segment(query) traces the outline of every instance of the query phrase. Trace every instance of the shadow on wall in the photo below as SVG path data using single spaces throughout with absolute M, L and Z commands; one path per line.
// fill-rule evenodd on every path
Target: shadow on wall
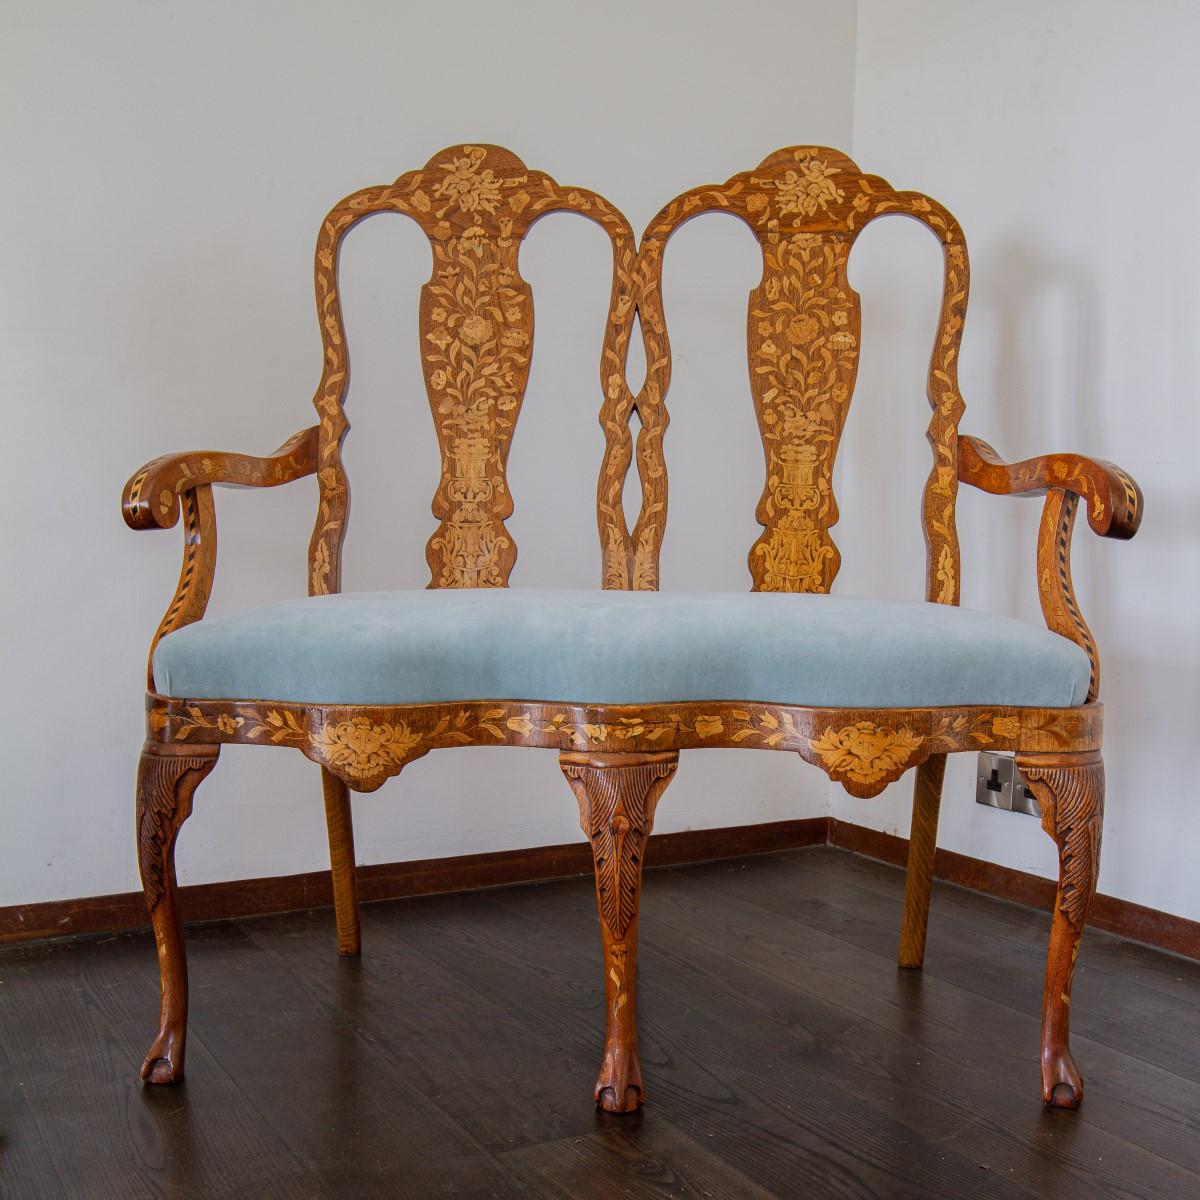
M 985 391 L 994 398 L 985 427 L 971 421 L 970 385 L 964 381 L 968 408 L 963 431 L 980 435 L 1010 461 L 1046 453 L 1067 451 L 1119 457 L 1117 447 L 1106 447 L 1098 420 L 1097 355 L 1100 319 L 1094 278 L 1066 260 L 1054 258 L 1025 237 L 1010 234 L 981 262 L 972 263 L 974 320 L 987 322 L 992 340 L 991 380 Z M 1035 578 L 1033 557 L 1041 500 L 1008 500 L 1028 514 L 1024 521 L 988 522 L 988 540 L 1003 538 L 1004 546 L 996 548 L 998 562 L 1029 564 L 1029 570 L 992 572 L 990 581 L 1005 581 L 992 595 L 998 612 L 1015 613 Z M 1110 626 L 1115 616 L 1109 591 L 1077 555 L 1075 576 L 1085 617 L 1102 628 Z M 1092 536 L 1082 515 L 1077 524 L 1074 549 Z M 1101 569 L 1110 572 L 1121 568 L 1114 561 Z M 987 498 L 988 505 L 1005 504 L 1004 500 Z

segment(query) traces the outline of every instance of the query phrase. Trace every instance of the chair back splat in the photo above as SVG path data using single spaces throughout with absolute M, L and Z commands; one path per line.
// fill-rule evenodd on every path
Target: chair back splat
M 574 211 L 599 223 L 611 238 L 614 260 L 612 295 L 600 354 L 601 424 L 607 441 L 596 496 L 605 588 L 656 590 L 667 506 L 667 475 L 663 449 L 671 358 L 662 305 L 662 261 L 666 242 L 681 223 L 702 212 L 723 210 L 742 218 L 758 239 L 763 255 L 763 282 L 751 293 L 748 317 L 750 382 L 766 458 L 766 481 L 756 516 L 765 529 L 750 551 L 749 565 L 755 591 L 827 592 L 841 560 L 829 532 L 839 516 L 832 486 L 833 464 L 856 378 L 861 333 L 859 299 L 845 278 L 848 257 L 858 233 L 876 216 L 898 212 L 924 222 L 938 237 L 946 252 L 943 300 L 929 377 L 934 464 L 924 492 L 923 518 L 928 554 L 927 599 L 957 604 L 960 554 L 953 516 L 958 478 L 957 426 L 963 407 L 955 376 L 969 281 L 966 251 L 960 228 L 944 207 L 916 192 L 898 192 L 835 150 L 802 146 L 777 151 L 753 171 L 682 194 L 652 220 L 639 251 L 629 223 L 612 205 L 590 190 L 562 187 L 500 147 L 463 145 L 449 148 L 393 184 L 358 191 L 334 207 L 322 225 L 314 264 L 325 368 L 314 401 L 320 418 L 319 512 L 310 547 L 309 593 L 337 592 L 350 491 L 339 448 L 349 426 L 344 409 L 350 367 L 336 277 L 341 240 L 361 219 L 379 212 L 400 212 L 416 220 L 433 244 L 434 269 L 420 296 L 420 341 L 423 370 L 441 453 L 441 476 L 432 507 L 439 524 L 426 546 L 432 587 L 507 587 L 518 549 L 504 522 L 514 509 L 505 467 L 529 374 L 534 328 L 532 292 L 519 273 L 518 247 L 536 219 L 550 212 Z M 631 529 L 622 506 L 625 479 L 635 453 L 630 418 L 636 410 L 640 426 L 635 447 L 643 504 Z M 636 397 L 628 386 L 625 363 L 636 316 L 646 351 L 647 375 Z
M 606 200 L 585 188 L 563 188 L 547 175 L 527 168 L 513 153 L 492 145 L 459 145 L 435 155 L 424 168 L 402 175 L 394 184 L 364 189 L 344 199 L 327 215 L 319 234 L 315 264 L 316 299 L 324 350 L 324 370 L 314 401 L 320 418 L 319 511 L 310 546 L 309 591 L 314 595 L 337 592 L 350 491 L 339 447 L 349 426 L 344 409 L 349 373 L 345 331 L 338 291 L 337 262 L 342 239 L 361 219 L 384 211 L 413 217 L 432 242 L 433 276 L 422 288 L 419 313 L 422 365 L 441 453 L 441 475 L 432 508 L 440 523 L 426 546 L 432 587 L 506 587 L 518 550 L 504 522 L 514 509 L 505 468 L 529 373 L 534 326 L 531 290 L 519 273 L 518 248 L 532 224 L 549 212 L 574 211 L 598 223 L 611 238 L 614 258 L 613 288 L 601 355 L 602 421 L 607 441 L 600 488 L 605 583 L 628 588 L 636 575 L 620 496 L 632 453 L 629 420 L 635 401 L 625 381 L 625 362 L 635 311 L 636 240 L 626 219 Z M 641 401 L 639 449 L 661 464 L 662 406 Z M 641 573 L 639 587 L 657 587 L 657 569 Z
M 650 223 L 642 240 L 640 262 L 648 287 L 640 302 L 651 327 L 662 327 L 661 268 L 665 243 L 684 222 L 701 213 L 724 210 L 744 220 L 762 247 L 763 276 L 748 303 L 748 344 L 750 383 L 766 458 L 766 483 L 755 515 L 765 530 L 750 550 L 749 563 L 755 591 L 828 592 L 841 561 L 829 531 L 839 517 L 832 484 L 834 461 L 855 384 L 861 338 L 859 297 L 847 282 L 846 265 L 858 233 L 877 216 L 898 213 L 921 221 L 939 238 L 944 250 L 943 297 L 927 384 L 932 413 L 928 434 L 935 458 L 923 495 L 923 521 L 927 550 L 927 599 L 956 605 L 959 595 L 959 548 L 954 515 L 958 476 L 958 422 L 964 409 L 955 373 L 968 295 L 968 254 L 959 224 L 940 204 L 917 192 L 898 192 L 880 177 L 863 174 L 852 160 L 834 149 L 808 146 L 779 149 L 752 171 L 734 175 L 726 184 L 697 187 L 672 200 Z

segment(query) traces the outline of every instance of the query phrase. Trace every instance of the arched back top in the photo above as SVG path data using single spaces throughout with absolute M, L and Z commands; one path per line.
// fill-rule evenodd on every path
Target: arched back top
M 490 145 L 458 145 L 436 154 L 422 169 L 407 173 L 391 184 L 367 188 L 344 199 L 325 218 L 318 238 L 315 262 L 316 299 L 324 350 L 323 374 L 314 399 L 320 422 L 318 479 L 319 510 L 310 546 L 309 589 L 313 595 L 339 591 L 341 552 L 349 506 L 349 489 L 339 447 L 349 426 L 344 409 L 350 370 L 336 274 L 342 239 L 360 220 L 379 212 L 403 213 L 416 221 L 432 242 L 434 271 L 420 293 L 419 330 L 422 366 L 441 453 L 441 476 L 432 507 L 439 524 L 426 546 L 432 587 L 506 587 L 517 550 L 504 522 L 514 509 L 506 476 L 507 460 L 528 377 L 533 341 L 533 296 L 518 270 L 518 247 L 534 221 L 551 212 L 574 211 L 598 223 L 610 236 L 614 258 L 612 296 L 601 350 L 602 420 L 607 439 L 600 486 L 604 524 L 604 577 L 609 586 L 632 586 L 634 556 L 620 497 L 633 450 L 628 418 L 636 402 L 625 381 L 625 363 L 638 289 L 636 243 L 627 219 L 606 200 L 585 188 L 563 188 L 546 174 L 528 169 L 512 152 Z M 638 441 L 647 462 L 661 463 L 662 428 L 647 405 Z M 657 577 L 643 574 L 641 586 L 656 586 Z
M 749 553 L 755 590 L 828 591 L 840 560 L 829 532 L 838 516 L 832 485 L 833 464 L 856 377 L 860 332 L 859 298 L 845 279 L 848 254 L 860 230 L 877 216 L 897 212 L 922 221 L 941 239 L 945 254 L 943 299 L 928 380 L 934 464 L 923 493 L 923 518 L 928 554 L 928 599 L 958 603 L 959 553 L 954 517 L 958 472 L 957 424 L 963 409 L 955 375 L 969 281 L 966 248 L 957 222 L 939 204 L 918 193 L 896 191 L 837 151 L 818 147 L 787 147 L 724 184 L 691 189 L 666 206 L 649 224 L 639 250 L 628 222 L 609 202 L 585 188 L 564 188 L 499 146 L 458 145 L 440 152 L 421 169 L 348 196 L 327 215 L 318 237 L 315 264 L 316 298 L 324 351 L 323 373 L 314 401 L 319 417 L 319 510 L 310 546 L 309 591 L 315 595 L 339 590 L 341 553 L 349 507 L 349 487 L 341 456 L 349 365 L 336 276 L 341 240 L 360 220 L 379 212 L 403 213 L 418 223 L 433 245 L 434 271 L 420 292 L 419 335 L 423 371 L 441 455 L 441 475 L 432 506 L 438 525 L 426 546 L 432 587 L 507 587 L 517 549 L 504 523 L 514 509 L 505 469 L 529 374 L 533 340 L 533 297 L 518 268 L 519 245 L 533 223 L 548 212 L 574 211 L 598 223 L 610 236 L 614 264 L 611 300 L 600 349 L 601 423 L 606 441 L 596 496 L 604 587 L 655 589 L 667 508 L 667 477 L 663 446 L 671 362 L 662 303 L 662 260 L 666 242 L 681 223 L 705 211 L 724 210 L 741 218 L 755 234 L 763 254 L 763 280 L 750 296 L 748 338 L 751 389 L 764 446 L 767 479 L 756 514 L 765 531 Z M 621 500 L 635 449 L 630 424 L 634 411 L 640 420 L 635 452 L 643 502 L 631 530 Z M 626 362 L 634 321 L 639 321 L 646 354 L 646 377 L 636 396 L 627 383 Z
M 726 211 L 742 219 L 758 239 L 764 260 L 761 284 L 750 294 L 748 328 L 750 384 L 766 458 L 766 483 L 756 514 L 765 531 L 750 550 L 749 563 L 755 590 L 826 592 L 835 577 L 841 559 L 829 533 L 839 516 L 832 488 L 833 465 L 855 383 L 861 334 L 859 298 L 846 279 L 846 263 L 855 240 L 864 227 L 877 216 L 898 213 L 920 220 L 941 240 L 944 250 L 943 297 L 927 383 L 932 413 L 928 434 L 935 459 L 923 495 L 923 522 L 927 548 L 927 599 L 944 603 L 959 602 L 959 549 L 954 516 L 958 474 L 957 425 L 963 410 L 956 369 L 968 294 L 968 264 L 965 243 L 957 222 L 940 204 L 916 192 L 897 192 L 882 178 L 864 174 L 845 154 L 823 147 L 802 146 L 777 150 L 752 171 L 734 175 L 726 184 L 692 188 L 667 205 L 647 226 L 639 256 L 639 312 L 655 346 L 648 356 L 660 405 L 669 385 L 670 355 L 662 309 L 662 261 L 665 244 L 678 227 L 701 212 Z M 657 561 L 662 523 L 652 530 L 647 553 Z

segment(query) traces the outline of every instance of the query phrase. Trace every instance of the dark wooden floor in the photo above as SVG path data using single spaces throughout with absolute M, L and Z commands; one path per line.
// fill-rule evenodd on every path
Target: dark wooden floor
M 1200 1197 L 1200 965 L 1089 932 L 1074 989 L 1075 1051 L 1089 1084 L 1081 1113 L 1044 1112 L 1038 1098 L 1037 1035 L 1046 916 L 948 886 L 937 886 L 925 972 L 898 972 L 894 964 L 903 874 L 838 850 L 818 849 L 649 873 L 643 902 L 641 1028 L 649 1107 L 625 1119 L 595 1113 L 590 1098 L 602 1023 L 598 935 L 591 882 L 584 879 L 365 906 L 363 959 L 337 960 L 328 910 L 209 925 L 191 931 L 192 1023 L 185 1085 L 143 1090 L 135 1072 L 154 1025 L 157 986 L 151 938 L 142 934 L 14 948 L 0 954 L 0 1195 L 6 1197 L 566 1197 L 947 1197 Z

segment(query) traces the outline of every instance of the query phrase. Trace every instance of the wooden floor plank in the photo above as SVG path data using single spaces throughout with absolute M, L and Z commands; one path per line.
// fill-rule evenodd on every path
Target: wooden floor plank
M 379 1054 L 403 1056 L 426 1097 L 462 1125 L 489 1151 L 504 1151 L 545 1141 L 592 1134 L 597 1126 L 591 1105 L 578 1102 L 589 1086 L 590 1063 L 572 1064 L 560 1043 L 516 1015 L 517 1004 L 497 987 L 470 987 L 402 937 L 402 929 L 418 921 L 437 924 L 445 908 L 436 900 L 425 914 L 421 902 L 404 901 L 400 912 L 389 905 L 367 905 L 363 912 L 363 958 L 336 961 L 328 914 L 314 912 L 239 924 L 249 937 L 294 973 L 308 991 L 324 1002 L 330 1021 L 346 1010 L 345 978 L 354 977 L 353 1014 Z M 525 996 L 525 1007 L 536 1011 L 536 996 Z M 591 1020 L 602 1019 L 598 1004 Z
M 642 967 L 649 987 L 643 1002 L 642 1062 L 653 1069 L 650 1093 L 669 1118 L 685 1115 L 698 1105 L 711 1105 L 722 1119 L 709 1133 L 721 1139 L 722 1153 L 739 1155 L 762 1171 L 763 1158 L 772 1159 L 770 1186 L 781 1187 L 798 1173 L 818 1174 L 813 1184 L 823 1195 L 896 1195 L 955 1196 L 963 1163 L 954 1164 L 954 1154 L 912 1138 L 891 1114 L 878 1110 L 873 1121 L 863 1117 L 864 1096 L 852 1088 L 833 1093 L 804 1089 L 796 1062 L 808 1049 L 747 1034 L 743 1012 L 725 1012 L 728 1022 L 720 1023 L 706 1015 L 690 972 L 668 987 L 676 1001 L 676 1012 L 654 1001 L 654 986 L 662 987 L 663 962 Z M 541 1010 L 549 1021 L 579 1024 L 579 1008 L 573 1001 L 574 981 L 598 969 L 598 955 L 560 920 L 525 918 L 520 910 L 537 901 L 525 888 L 492 893 L 492 903 L 512 911 L 519 922 L 488 920 L 489 938 L 476 942 L 468 969 L 489 958 L 497 960 L 488 970 L 508 969 L 514 982 L 544 975 L 548 962 L 568 986 L 544 993 Z M 1034 1195 L 998 1179 L 989 1181 L 980 1194 L 1001 1196 Z M 555 884 L 556 909 L 565 909 L 564 893 L 581 894 L 577 883 Z M 904 1143 L 906 1164 L 901 1170 L 887 1150 Z M 678 1015 L 679 1002 L 688 1004 L 683 1022 Z
M 890 953 L 865 955 L 855 945 L 836 945 L 806 955 L 795 947 L 807 938 L 806 930 L 794 936 L 799 919 L 786 912 L 764 917 L 762 906 L 724 896 L 723 917 L 701 927 L 694 912 L 695 880 L 691 878 L 673 894 L 664 880 L 657 899 L 673 902 L 658 908 L 658 923 L 668 928 L 673 949 L 686 942 L 695 954 L 698 940 L 712 946 L 726 926 L 733 923 L 727 939 L 730 958 L 765 971 L 779 973 L 792 985 L 830 1000 L 839 1014 L 855 1014 L 898 1035 L 912 1036 L 999 1082 L 1008 1079 L 1024 1098 L 1037 1089 L 1037 1003 L 1012 1007 L 978 992 L 973 975 L 974 961 L 952 966 L 940 961 L 932 947 L 923 973 L 897 970 Z M 1137 1059 L 1134 1049 L 1074 1036 L 1075 1050 L 1089 1080 L 1088 1100 L 1079 1124 L 1095 1124 L 1108 1135 L 1139 1142 L 1153 1153 L 1191 1171 L 1200 1172 L 1200 1142 L 1189 1134 L 1195 1112 L 1200 1111 L 1200 1091 L 1189 1081 Z M 645 937 L 654 932 L 654 922 L 645 917 Z M 710 871 L 707 881 L 710 893 L 718 892 Z M 1040 973 L 1029 984 L 1040 995 Z
M 1200 989 L 1200 962 L 1151 948 L 1099 930 L 1089 929 L 1077 973 L 1074 1007 L 1084 1008 L 1093 983 L 1103 999 L 1103 1008 L 1128 1013 L 1135 1003 L 1141 1015 L 1194 1006 Z M 935 880 L 930 922 L 931 937 L 944 929 L 947 941 L 969 945 L 981 919 L 986 921 L 990 939 L 1000 936 L 1017 946 L 1034 949 L 1038 958 L 1044 955 L 1048 938 L 1049 913 Z M 813 851 L 809 860 L 809 872 L 873 891 L 898 927 L 898 889 L 903 890 L 903 869 L 831 847 Z
M 811 863 L 811 870 L 790 869 L 787 855 L 767 856 L 744 887 L 745 873 L 729 863 L 712 863 L 697 867 L 710 887 L 724 895 L 733 895 L 895 962 L 901 913 L 902 874 L 890 868 L 896 880 L 890 892 L 863 887 L 862 860 L 843 851 L 813 850 L 800 861 Z M 979 937 L 979 921 L 955 912 L 954 896 L 931 914 L 924 973 L 946 978 L 948 972 L 960 986 L 1024 1012 L 1039 1016 L 1049 921 L 1048 915 L 981 896 L 994 909 L 997 920 L 987 925 L 987 937 Z M 1200 989 L 1200 970 L 1190 997 L 1140 982 L 1125 972 L 1112 972 L 1104 965 L 1103 946 L 1119 938 L 1088 930 L 1078 964 L 1072 1000 L 1072 1030 L 1083 1034 L 1118 1011 L 1131 1021 L 1156 1022 L 1194 1005 Z M 1009 910 L 1017 910 L 1022 924 L 1019 934 Z M 934 903 L 943 901 L 942 885 L 938 885 Z M 964 889 L 945 887 L 947 891 L 962 893 Z
M 146 959 L 154 960 L 153 940 L 147 935 L 126 935 L 85 944 L 60 943 L 48 948 L 39 962 L 3 963 L 3 977 L 18 995 L 0 1009 L 0 1038 L 7 1043 L 7 1055 L 47 1147 L 46 1165 L 58 1174 L 64 1196 L 170 1196 L 185 1183 L 189 1196 L 228 1196 L 253 1183 L 258 1195 L 275 1198 L 318 1195 L 317 1189 L 196 1036 L 189 1045 L 189 1060 L 195 1079 L 177 1088 L 145 1089 L 138 1080 L 137 1067 L 157 1024 L 157 985 L 142 969 Z
M 783 940 L 762 945 L 760 928 L 777 920 L 746 905 L 699 922 L 690 910 L 673 923 L 660 886 L 657 905 L 643 904 L 642 1026 L 652 1031 L 675 1023 L 677 1036 L 708 1043 L 707 1066 L 720 1073 L 722 1061 L 752 1060 L 764 1065 L 775 1083 L 817 1093 L 827 1105 L 821 1117 L 834 1130 L 839 1120 L 879 1138 L 877 1146 L 861 1131 L 857 1138 L 859 1153 L 885 1162 L 903 1145 L 932 1144 L 957 1156 L 965 1150 L 1038 1195 L 1052 1166 L 1058 1197 L 1140 1196 L 1143 1171 L 1190 1185 L 1193 1177 L 1133 1145 L 1115 1142 L 1110 1131 L 1089 1128 L 1065 1155 L 1053 1143 L 1055 1114 L 1044 1114 L 1037 1100 L 1036 1022 L 1029 1020 L 1028 1058 L 999 1081 L 991 1065 L 937 1053 L 904 1028 L 904 1006 L 884 1006 L 883 1025 L 856 1017 L 852 994 L 835 1004 L 823 999 L 829 980 L 810 985 L 813 958 L 791 950 L 788 926 L 777 922 Z M 665 959 L 687 1001 L 660 991 Z M 1104 1170 L 1098 1160 L 1113 1147 L 1124 1152 L 1122 1168 Z M 757 941 L 763 953 L 760 967 L 747 965 L 747 944 Z M 925 1163 L 919 1178 L 934 1192 L 938 1170 Z M 506 892 L 510 903 L 518 905 L 530 898 Z M 694 897 L 691 880 L 680 880 L 681 890 Z M 873 995 L 887 997 L 889 989 L 877 987 Z M 1023 1131 L 1014 1137 L 1012 1123 Z
M 774 1194 L 763 1189 L 693 1139 L 662 1121 L 649 1125 L 646 1116 L 603 1118 L 604 1127 L 589 1135 L 542 1143 L 504 1154 L 504 1163 L 522 1178 L 536 1181 L 548 1195 L 563 1200 L 580 1200 L 584 1197 L 635 1195 L 641 1197 L 690 1200 L 769 1200 Z
M 224 936 L 208 945 L 194 973 L 221 992 L 205 998 L 202 986 L 192 1011 L 191 1026 L 220 1060 L 235 1069 L 240 1087 L 296 1157 L 335 1194 L 423 1199 L 443 1192 L 466 1197 L 504 1197 L 528 1194 L 507 1184 L 503 1168 L 472 1134 L 430 1103 L 423 1092 L 411 1041 L 399 1054 L 390 1054 L 370 1024 L 372 1015 L 364 997 L 358 962 L 326 955 L 326 968 L 336 974 L 339 1003 L 335 1011 L 240 931 L 221 926 Z
M 936 888 L 925 972 L 895 969 L 904 873 L 841 851 L 822 849 L 648 872 L 642 918 L 641 1027 L 649 1106 L 629 1119 L 595 1112 L 589 1097 L 602 1043 L 603 1002 L 595 896 L 588 879 L 363 906 L 364 958 L 338 959 L 328 910 L 191 929 L 192 1021 L 186 1085 L 143 1089 L 135 1071 L 155 1022 L 156 975 L 152 941 L 142 934 L 0 950 L 0 1197 L 14 1197 L 394 1197 L 686 1197 L 1007 1200 L 1200 1196 L 1200 965 L 1089 932 L 1076 981 L 1075 1047 L 1089 1085 L 1080 1113 L 1045 1112 L 1037 1102 L 1037 1024 L 1047 916 L 941 884 Z

